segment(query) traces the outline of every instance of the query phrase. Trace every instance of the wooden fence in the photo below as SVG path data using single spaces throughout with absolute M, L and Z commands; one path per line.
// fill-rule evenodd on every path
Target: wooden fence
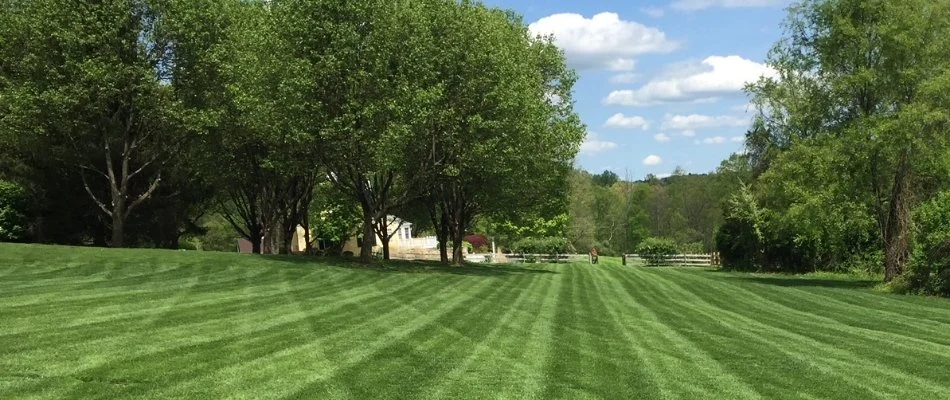
M 622 264 L 626 265 L 630 262 L 637 262 L 650 265 L 667 266 L 713 266 L 720 265 L 720 260 L 718 252 L 717 253 L 701 254 L 681 254 L 666 256 L 658 263 L 651 263 L 637 254 L 626 254 L 622 256 Z
M 590 255 L 586 254 L 506 254 L 505 256 L 509 263 L 522 263 L 534 261 L 534 262 L 545 263 L 578 263 L 582 262 L 589 263 L 591 262 Z

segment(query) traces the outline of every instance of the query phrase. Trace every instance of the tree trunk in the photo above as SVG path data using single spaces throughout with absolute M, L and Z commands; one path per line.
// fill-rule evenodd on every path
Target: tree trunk
M 911 189 L 910 185 L 911 173 L 907 152 L 904 151 L 899 159 L 893 185 L 885 234 L 885 281 L 890 282 L 902 273 L 910 255 L 910 217 Z
M 262 228 L 255 226 L 249 228 L 251 238 L 249 238 L 252 244 L 252 254 L 262 254 L 262 243 L 263 237 Z
M 359 260 L 363 263 L 368 263 L 372 261 L 372 250 L 374 239 L 373 216 L 369 213 L 364 211 L 363 220 L 363 238 Z
M 305 254 L 309 255 L 313 255 L 314 253 L 312 246 L 312 240 L 310 228 L 309 223 L 309 217 L 304 218 L 302 226 L 303 226 L 304 232 L 305 250 Z
M 386 260 L 390 260 L 390 251 L 389 244 L 391 237 L 390 235 L 384 234 L 381 238 L 381 242 L 383 255 L 383 259 Z
M 440 256 L 440 261 L 446 265 L 450 264 L 450 259 L 448 255 L 448 249 L 449 235 L 447 218 L 444 212 L 440 216 L 438 227 L 437 225 L 437 238 L 439 242 Z
M 463 244 L 464 236 L 464 230 L 459 230 L 463 233 L 459 234 L 454 234 L 452 239 L 453 245 L 453 250 L 452 261 L 453 265 L 462 265 L 464 262 L 464 253 L 463 255 L 464 248 Z
M 117 203 L 112 212 L 112 236 L 110 245 L 114 248 L 119 248 L 124 246 L 124 224 L 125 222 L 123 217 L 124 209 L 120 208 Z

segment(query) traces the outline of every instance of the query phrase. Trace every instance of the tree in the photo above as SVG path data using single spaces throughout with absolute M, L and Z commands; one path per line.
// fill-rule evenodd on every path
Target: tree
M 784 38 L 772 49 L 768 61 L 778 72 L 777 77 L 765 79 L 749 87 L 760 113 L 758 121 L 748 140 L 759 165 L 766 165 L 779 153 L 802 143 L 829 137 L 833 140 L 818 143 L 842 143 L 835 147 L 847 155 L 840 184 L 860 183 L 852 193 L 867 192 L 861 199 L 876 219 L 880 244 L 885 256 L 885 280 L 890 281 L 903 272 L 910 254 L 910 213 L 915 197 L 915 188 L 923 169 L 946 149 L 947 125 L 946 101 L 947 73 L 944 66 L 950 58 L 950 48 L 943 39 L 950 33 L 949 2 L 878 0 L 830 0 L 826 1 L 806 1 L 791 9 Z
M 215 32 L 217 20 L 199 19 L 203 24 L 178 23 L 207 5 L 203 2 L 116 0 L 93 3 L 68 0 L 44 0 L 40 1 L 8 1 L 1 4 L 4 29 L 0 29 L 0 69 L 3 93 L 0 108 L 4 111 L 0 129 L 17 138 L 21 150 L 69 168 L 68 174 L 79 178 L 88 197 L 110 221 L 112 247 L 125 245 L 125 226 L 132 213 L 154 195 L 161 184 L 164 174 L 186 141 L 205 129 L 204 118 L 198 109 L 188 106 L 180 97 L 189 84 L 188 73 L 204 62 L 201 53 L 188 51 L 192 41 Z
M 438 44 L 429 23 L 433 15 L 429 9 L 444 2 L 390 2 L 374 0 L 357 2 L 321 1 L 288 1 L 273 3 L 273 11 L 280 17 L 280 39 L 289 45 L 286 52 L 302 68 L 291 86 L 300 100 L 303 112 L 294 131 L 307 142 L 316 143 L 310 160 L 326 167 L 331 181 L 351 197 L 362 209 L 363 224 L 360 260 L 368 262 L 372 255 L 374 223 L 385 218 L 389 211 L 419 195 L 421 185 L 434 160 L 426 154 L 424 144 L 431 142 L 430 138 L 419 135 L 434 133 L 421 127 L 430 123 L 429 105 L 437 88 L 427 76 L 431 60 L 423 55 Z
M 583 129 L 573 111 L 572 88 L 577 76 L 565 66 L 564 56 L 549 39 L 532 37 L 519 17 L 510 13 L 462 2 L 441 18 L 444 50 L 437 55 L 438 76 L 446 82 L 440 98 L 441 124 L 432 128 L 439 133 L 436 144 L 442 160 L 430 192 L 430 206 L 440 239 L 443 260 L 447 261 L 447 243 L 452 242 L 452 263 L 462 263 L 462 241 L 478 216 L 490 216 L 496 220 L 518 219 L 523 216 L 511 215 L 511 210 L 551 217 L 565 211 L 566 177 L 583 136 Z
M 594 184 L 605 187 L 610 187 L 619 181 L 619 176 L 615 173 L 609 170 L 606 170 L 600 174 L 596 175 L 592 177 Z

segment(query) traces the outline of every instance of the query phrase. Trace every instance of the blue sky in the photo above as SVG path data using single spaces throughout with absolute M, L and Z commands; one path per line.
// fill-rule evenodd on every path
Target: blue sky
M 790 0 L 662 0 L 652 1 L 588 0 L 580 2 L 527 0 L 486 0 L 487 4 L 518 10 L 536 33 L 553 34 L 572 66 L 580 72 L 580 80 L 575 89 L 576 110 L 588 127 L 588 136 L 577 159 L 578 166 L 593 172 L 611 169 L 623 178 L 640 179 L 650 173 L 663 177 L 679 166 L 690 172 L 700 173 L 713 171 L 723 159 L 743 148 L 742 137 L 748 127 L 751 114 L 747 109 L 748 100 L 741 90 L 743 83 L 774 73 L 764 62 L 768 50 L 781 35 L 781 23 Z

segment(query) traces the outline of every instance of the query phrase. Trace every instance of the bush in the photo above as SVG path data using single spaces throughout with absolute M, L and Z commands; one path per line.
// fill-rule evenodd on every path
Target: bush
M 475 252 L 490 252 L 490 241 L 486 236 L 478 234 L 474 234 L 472 235 L 468 235 L 464 237 L 464 241 L 469 243 L 471 245 Z
M 685 254 L 701 254 L 706 252 L 703 243 L 699 242 L 694 242 L 690 243 L 682 243 L 678 245 L 678 249 L 680 253 Z
M 510 250 L 515 253 L 538 254 L 566 254 L 572 251 L 569 241 L 565 238 L 553 237 L 543 237 L 539 238 L 524 238 L 515 242 L 510 246 Z
M 0 180 L 0 241 L 21 241 L 26 239 L 27 233 L 28 217 L 30 201 L 26 190 L 21 186 L 12 182 Z
M 912 260 L 909 268 L 902 280 L 905 286 L 904 291 L 915 293 L 950 297 L 950 190 L 938 194 L 935 198 L 919 207 L 913 215 L 916 231 L 915 245 Z
M 676 242 L 670 239 L 662 238 L 655 238 L 651 237 L 646 239 L 641 242 L 637 249 L 638 255 L 645 260 L 650 265 L 658 265 L 666 262 L 672 256 L 677 254 L 678 247 Z

